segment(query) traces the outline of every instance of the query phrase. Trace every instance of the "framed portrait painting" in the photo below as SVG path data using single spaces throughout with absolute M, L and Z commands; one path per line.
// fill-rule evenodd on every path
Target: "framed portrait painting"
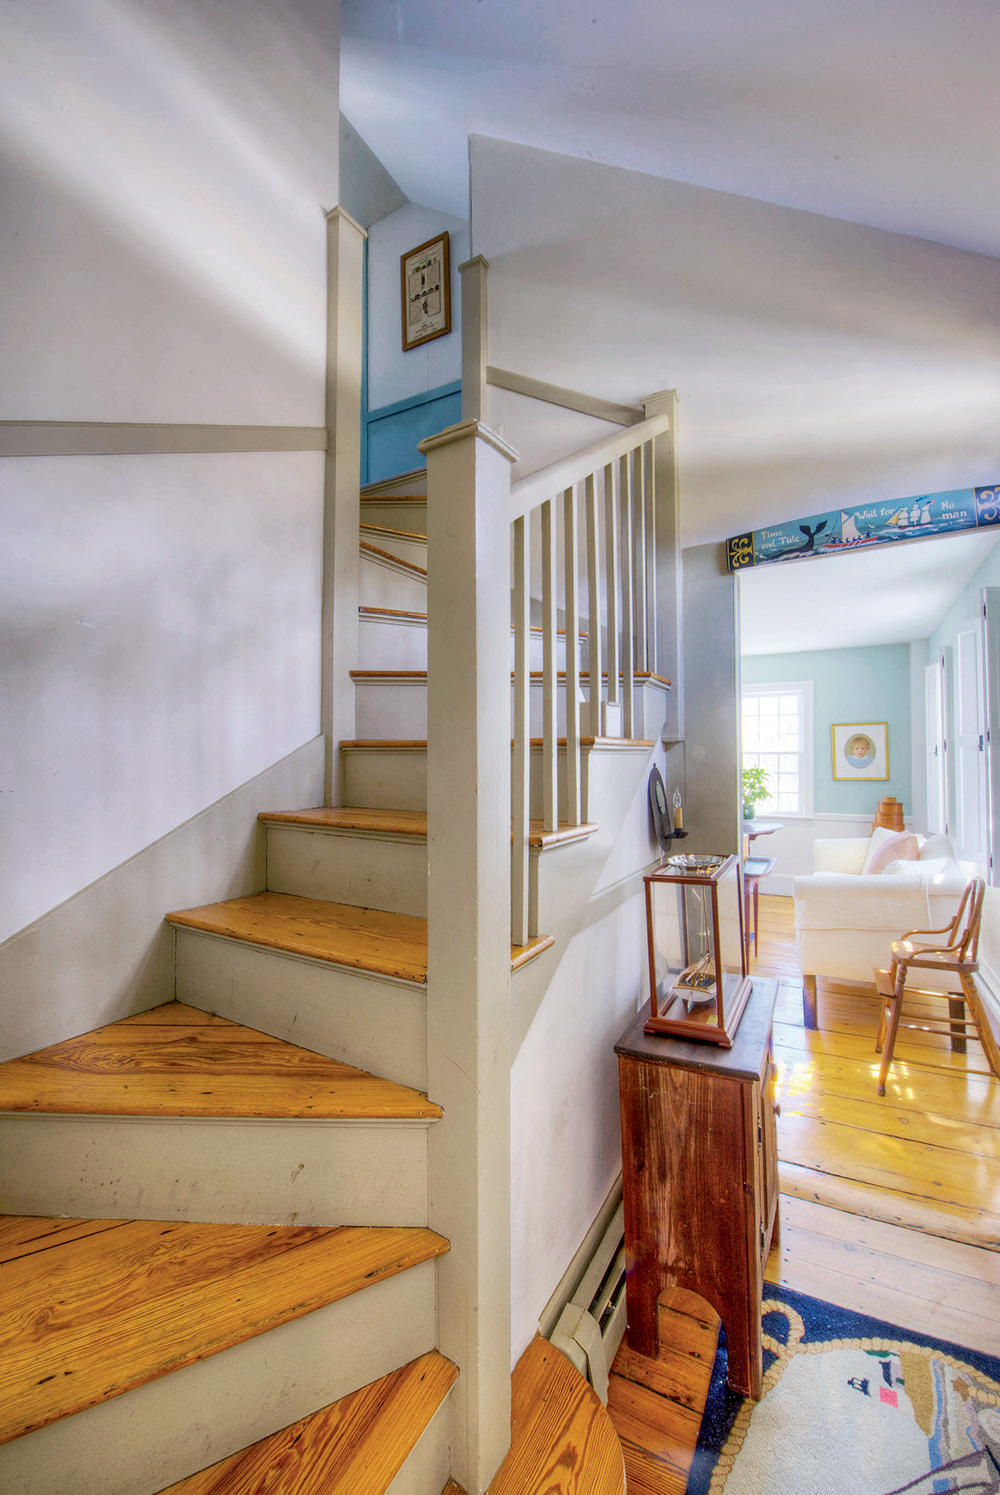
M 888 763 L 888 731 L 886 722 L 832 724 L 833 779 L 838 780 L 887 780 L 889 776 Z
M 450 332 L 451 322 L 449 233 L 446 231 L 401 256 L 402 349 L 406 351 Z

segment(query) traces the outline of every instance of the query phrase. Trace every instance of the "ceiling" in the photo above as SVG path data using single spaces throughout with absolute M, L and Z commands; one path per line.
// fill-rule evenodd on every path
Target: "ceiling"
M 1000 256 L 1000 153 L 995 116 L 996 65 L 1000 50 L 1000 7 L 995 0 L 713 0 L 681 5 L 677 0 L 494 0 L 342 0 L 342 110 L 412 201 L 468 217 L 467 136 L 475 132 Z
M 907 642 L 928 637 L 1000 539 L 995 532 L 963 533 L 883 545 L 868 550 L 807 560 L 772 563 L 740 573 L 741 650 L 745 656 Z

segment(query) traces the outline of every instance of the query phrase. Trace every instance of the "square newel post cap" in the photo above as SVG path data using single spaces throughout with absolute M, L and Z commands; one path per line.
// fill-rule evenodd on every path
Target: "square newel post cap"
M 363 239 L 368 239 L 368 231 L 341 206 L 337 205 L 331 209 L 324 211 L 324 217 L 328 223 L 341 222 L 353 229 Z
M 675 389 L 671 389 L 657 392 L 643 398 L 641 402 L 647 419 L 659 414 L 672 413 L 679 398 Z
M 519 453 L 481 422 L 476 420 L 468 420 L 449 427 L 436 435 L 426 438 L 418 444 L 418 451 L 424 455 L 471 438 L 482 440 L 503 456 L 513 465 L 519 458 Z

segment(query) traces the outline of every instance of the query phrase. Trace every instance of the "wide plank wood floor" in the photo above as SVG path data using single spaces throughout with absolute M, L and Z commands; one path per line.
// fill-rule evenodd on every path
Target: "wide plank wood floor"
M 438 1352 L 433 1351 L 259 1442 L 162 1491 L 161 1495 L 292 1495 L 383 1495 L 450 1389 L 458 1373 L 454 1365 Z
M 874 992 L 820 990 L 818 1033 L 807 1033 L 801 1025 L 801 974 L 797 968 L 791 900 L 762 896 L 759 952 L 752 968 L 780 982 L 774 1039 L 782 1110 L 778 1125 L 781 1232 L 767 1262 L 766 1280 L 955 1344 L 1000 1356 L 1000 1286 L 998 1146 L 1000 1089 L 976 1043 L 965 1056 L 953 1055 L 945 1039 L 903 1032 L 886 1097 L 877 1098 L 874 1041 L 877 1019 Z M 656 1361 L 635 1356 L 624 1339 L 613 1368 L 609 1409 L 624 1448 L 630 1495 L 683 1495 L 720 1330 L 711 1306 L 687 1293 L 665 1294 L 660 1306 L 661 1350 Z
M 145 1116 L 317 1118 L 438 1118 L 443 1112 L 422 1093 L 175 1001 L 163 1006 L 0 1065 L 0 1111 Z
M 779 991 L 774 1030 L 779 1099 L 778 1142 L 781 1188 L 786 1194 L 1000 1251 L 1000 1082 L 992 1075 L 980 1044 L 970 1039 L 967 1054 L 954 1054 L 945 1035 L 901 1028 L 885 1097 L 877 1096 L 878 1057 L 873 1049 L 879 1014 L 874 988 L 840 989 L 820 982 L 818 1031 L 803 1028 L 801 1006 L 801 974 L 796 968 L 793 906 L 790 898 L 760 898 L 760 948 L 751 969 L 779 978 Z
M 208 1225 L 146 1221 L 74 1221 L 0 1215 L 0 1443 L 121 1394 L 330 1303 L 447 1250 L 447 1240 L 423 1228 L 339 1228 Z M 39 1253 L 47 1253 L 40 1271 Z
M 276 892 L 261 893 L 170 913 L 165 917 L 174 926 L 189 928 L 335 964 L 419 983 L 427 981 L 427 920 L 422 918 Z M 541 936 L 522 946 L 511 946 L 511 970 L 518 969 L 553 944 L 552 936 Z

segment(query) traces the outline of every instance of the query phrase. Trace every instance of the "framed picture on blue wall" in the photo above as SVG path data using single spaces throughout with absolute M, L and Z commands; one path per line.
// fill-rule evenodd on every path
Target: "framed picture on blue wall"
M 888 731 L 886 722 L 832 724 L 832 739 L 833 779 L 838 780 L 888 780 Z
M 406 351 L 451 331 L 449 232 L 446 231 L 401 256 L 402 349 Z

